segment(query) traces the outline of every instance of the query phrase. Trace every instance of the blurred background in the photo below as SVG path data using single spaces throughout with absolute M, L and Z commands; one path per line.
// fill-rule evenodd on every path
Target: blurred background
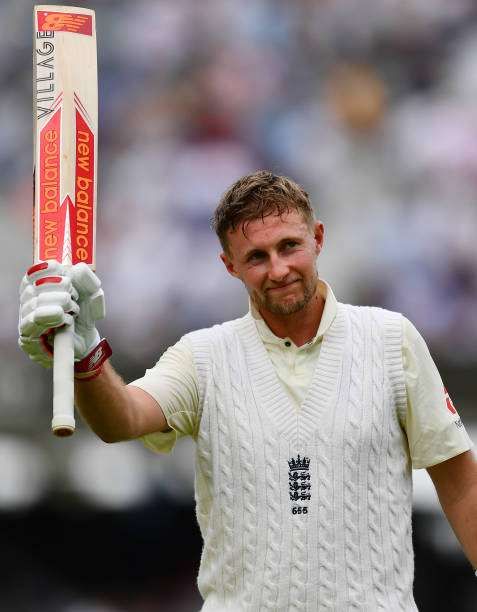
M 223 190 L 238 177 L 259 167 L 290 175 L 305 186 L 328 233 L 318 269 L 341 301 L 382 306 L 403 312 L 423 334 L 470 435 L 477 441 L 476 393 L 477 339 L 477 4 L 472 0 L 138 0 L 132 2 L 105 0 L 81 3 L 97 11 L 100 94 L 100 176 L 97 262 L 107 299 L 108 316 L 99 328 L 114 347 L 113 363 L 127 381 L 136 378 L 186 331 L 241 315 L 248 305 L 242 288 L 223 271 L 209 219 Z M 20 278 L 31 262 L 32 83 L 31 28 L 33 3 L 28 0 L 2 0 L 0 7 L 0 273 L 2 278 L 0 333 L 0 609 L 10 612 L 186 612 L 201 608 L 195 582 L 201 547 L 193 506 L 193 443 L 183 439 L 170 457 L 155 456 L 136 442 L 107 446 L 81 424 L 73 439 L 59 440 L 50 436 L 51 374 L 34 365 L 17 349 L 17 295 Z M 414 472 L 416 573 L 415 596 L 421 611 L 476 610 L 477 582 L 439 508 L 426 470 Z

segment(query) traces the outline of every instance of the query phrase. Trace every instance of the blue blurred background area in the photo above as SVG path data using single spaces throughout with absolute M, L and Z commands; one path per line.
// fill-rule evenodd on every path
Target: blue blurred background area
M 179 0 L 99 1 L 81 3 L 96 10 L 99 52 L 100 153 L 97 269 L 106 293 L 108 314 L 100 329 L 114 347 L 113 363 L 127 381 L 136 378 L 185 332 L 241 315 L 248 306 L 241 284 L 227 276 L 209 220 L 223 190 L 238 177 L 261 167 L 291 176 L 305 186 L 326 229 L 325 249 L 319 260 L 319 274 L 330 283 L 340 301 L 381 306 L 403 312 L 423 334 L 470 435 L 476 440 L 477 292 L 477 4 L 471 0 Z M 11 612 L 189 612 L 201 608 L 195 582 L 201 546 L 193 508 L 193 442 L 183 439 L 170 457 L 158 457 L 135 442 L 107 446 L 80 423 L 74 438 L 59 440 L 50 435 L 52 375 L 31 363 L 17 347 L 18 283 L 31 262 L 32 138 L 32 1 L 3 0 L 0 6 L 0 266 L 2 285 L 0 296 L 0 610 Z M 421 610 L 476 610 L 477 582 L 441 512 L 426 471 L 418 471 L 415 476 L 416 599 Z

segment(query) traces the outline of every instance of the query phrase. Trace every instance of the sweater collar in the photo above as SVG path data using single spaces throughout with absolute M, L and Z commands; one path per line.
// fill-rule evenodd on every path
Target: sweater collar
M 325 301 L 322 317 L 316 335 L 308 342 L 303 346 L 308 348 L 318 342 L 322 341 L 323 335 L 327 332 L 336 316 L 337 310 L 337 300 L 329 284 L 321 278 L 318 282 L 318 291 Z M 293 341 L 288 339 L 280 338 L 273 333 L 267 325 L 254 305 L 249 298 L 249 310 L 255 322 L 259 334 L 264 344 L 276 344 L 281 346 L 285 340 Z

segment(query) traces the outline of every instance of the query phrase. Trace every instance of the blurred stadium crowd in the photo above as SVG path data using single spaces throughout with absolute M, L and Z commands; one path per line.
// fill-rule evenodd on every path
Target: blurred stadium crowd
M 106 292 L 108 316 L 99 328 L 114 346 L 113 362 L 128 381 L 141 375 L 183 332 L 241 315 L 248 304 L 242 288 L 223 269 L 209 221 L 220 194 L 238 177 L 259 167 L 290 175 L 305 186 L 327 231 L 319 273 L 329 281 L 340 301 L 379 305 L 403 312 L 424 335 L 470 432 L 477 424 L 473 408 L 477 354 L 477 4 L 472 0 L 192 0 L 100 0 L 83 3 L 97 11 L 100 90 L 100 158 L 98 270 Z M 49 437 L 51 377 L 31 364 L 16 346 L 18 283 L 31 259 L 31 1 L 5 0 L 0 5 L 0 240 L 2 246 L 0 308 L 0 522 L 11 557 L 7 573 L 16 587 L 1 586 L 9 605 L 0 609 L 22 612 L 132 612 L 190 610 L 200 607 L 192 582 L 201 544 L 192 529 L 193 446 L 184 441 L 174 455 L 160 460 L 136 443 L 107 447 L 82 426 L 73 439 L 60 442 Z M 416 500 L 416 531 L 417 565 L 416 597 L 423 610 L 475 610 L 476 589 L 448 528 L 437 515 L 432 491 L 422 481 Z M 430 590 L 425 579 L 452 570 L 453 594 L 436 584 Z M 66 555 L 75 572 L 66 573 L 58 558 Z M 123 564 L 115 557 L 117 545 L 126 557 Z M 31 536 L 48 524 L 51 534 Z M 111 555 L 94 551 L 103 541 Z M 57 546 L 57 556 L 42 549 Z

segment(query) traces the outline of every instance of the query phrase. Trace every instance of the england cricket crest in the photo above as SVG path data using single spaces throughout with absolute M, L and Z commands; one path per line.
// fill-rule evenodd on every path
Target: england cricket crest
M 301 457 L 299 453 L 296 457 L 293 457 L 288 460 L 289 472 L 288 470 L 289 480 L 289 498 L 293 502 L 291 510 L 292 514 L 308 514 L 308 503 L 311 499 L 311 477 L 309 469 L 310 463 L 310 459 L 305 456 Z

